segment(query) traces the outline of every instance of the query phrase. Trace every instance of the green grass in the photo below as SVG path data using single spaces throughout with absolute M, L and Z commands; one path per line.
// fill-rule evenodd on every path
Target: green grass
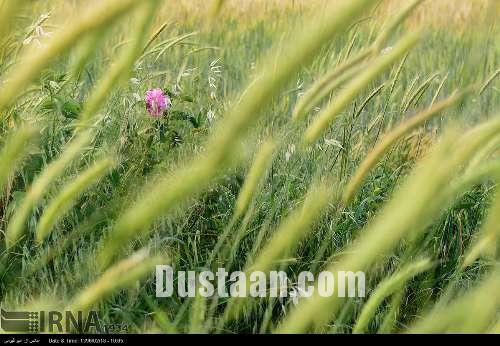
M 64 35 L 42 38 L 42 43 L 59 42 L 47 55 L 30 54 L 22 42 L 29 27 L 57 1 L 43 9 L 26 6 L 14 15 L 15 26 L 0 42 L 0 77 L 9 79 L 0 85 L 0 124 L 0 201 L 0 305 L 13 309 L 45 303 L 59 310 L 69 306 L 94 307 L 105 322 L 130 324 L 130 331 L 253 333 L 286 332 L 352 332 L 372 292 L 377 292 L 361 325 L 364 332 L 461 331 L 484 332 L 498 330 L 498 316 L 493 309 L 500 307 L 500 297 L 494 289 L 498 272 L 497 249 L 462 269 L 462 262 L 481 234 L 482 224 L 499 219 L 498 208 L 488 210 L 497 189 L 498 169 L 463 187 L 459 180 L 498 160 L 498 146 L 487 146 L 498 137 L 499 79 L 488 80 L 500 66 L 498 22 L 486 20 L 468 31 L 422 24 L 421 38 L 404 59 L 397 60 L 365 82 L 313 144 L 304 144 L 304 134 L 320 111 L 335 103 L 349 82 L 328 93 L 300 122 L 291 120 L 298 100 L 321 76 L 372 44 L 388 18 L 383 13 L 358 22 L 370 14 L 369 8 L 350 16 L 325 38 L 309 24 L 306 14 L 291 8 L 243 22 L 222 11 L 212 24 L 193 18 L 169 18 L 162 9 L 151 19 L 146 5 L 121 9 L 123 18 L 94 18 L 81 42 L 71 35 L 79 30 L 78 23 L 67 24 Z M 287 271 L 290 276 L 303 270 L 317 271 L 342 263 L 367 272 L 367 298 L 326 302 L 313 298 L 295 307 L 290 300 L 260 299 L 240 309 L 236 315 L 228 318 L 227 300 L 155 298 L 154 273 L 154 260 L 171 264 L 179 271 L 224 266 L 227 271 L 244 270 L 253 264 Z M 463 90 L 472 85 L 476 88 L 462 100 L 396 140 L 365 176 L 351 202 L 345 206 L 341 197 L 357 169 L 384 134 L 457 90 Z M 157 86 L 175 94 L 169 116 L 155 121 L 147 114 L 142 100 L 146 90 Z M 255 155 L 270 137 L 277 143 L 269 165 L 259 162 L 258 175 L 245 193 L 245 206 L 234 215 L 238 197 Z M 84 172 L 104 157 L 117 161 L 112 170 L 85 186 Z M 54 200 L 65 207 L 39 240 L 36 233 L 45 211 L 54 212 Z M 413 24 L 399 26 L 382 47 L 395 46 L 408 31 L 417 31 Z M 419 263 L 425 257 L 433 264 L 400 280 L 401 271 Z M 86 135 L 81 126 L 90 127 L 90 139 L 66 152 L 67 145 Z M 150 250 L 143 260 L 126 258 L 143 248 Z M 131 265 L 133 270 L 116 280 L 122 266 Z M 469 313 L 477 317 L 477 324 L 465 322 Z M 375 1 L 363 0 L 355 3 L 374 5 Z M 463 293 L 476 304 L 464 303 Z M 45 31 L 58 30 L 44 22 Z M 443 324 L 430 323 L 439 315 Z M 492 243 L 499 242 L 498 229 Z M 165 30 L 153 35 L 166 22 Z M 372 59 L 362 71 L 372 68 Z

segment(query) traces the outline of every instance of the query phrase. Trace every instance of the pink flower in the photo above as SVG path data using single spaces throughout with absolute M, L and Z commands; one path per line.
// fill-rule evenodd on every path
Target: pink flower
M 171 102 L 169 97 L 161 89 L 157 88 L 155 89 L 151 89 L 147 91 L 145 96 L 146 108 L 149 113 L 154 117 L 158 117 L 162 115 L 163 111 L 171 106 Z

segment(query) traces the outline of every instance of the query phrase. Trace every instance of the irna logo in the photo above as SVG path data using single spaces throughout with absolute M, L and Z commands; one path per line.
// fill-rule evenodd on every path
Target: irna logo
M 67 311 L 63 312 L 57 311 L 7 311 L 1 308 L 0 313 L 0 327 L 5 332 L 36 333 L 44 333 L 42 332 L 56 333 L 75 332 L 86 333 L 90 332 L 97 333 L 104 331 L 96 311 L 90 311 L 84 314 L 81 310 L 77 312 Z

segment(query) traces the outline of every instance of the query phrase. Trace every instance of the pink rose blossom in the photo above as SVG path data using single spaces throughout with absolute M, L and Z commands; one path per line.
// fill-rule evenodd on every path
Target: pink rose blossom
M 155 89 L 151 89 L 147 91 L 145 96 L 146 108 L 149 113 L 154 117 L 158 117 L 162 115 L 163 111 L 171 106 L 171 102 L 169 97 L 161 89 L 157 88 Z

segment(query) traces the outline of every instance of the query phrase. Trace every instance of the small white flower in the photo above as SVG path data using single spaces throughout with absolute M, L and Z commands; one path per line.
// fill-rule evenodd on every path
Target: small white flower
M 216 116 L 214 111 L 213 110 L 209 110 L 207 113 L 207 120 L 208 118 L 209 122 L 213 122 L 215 120 Z
M 138 101 L 142 101 L 142 97 L 138 94 L 140 93 L 133 93 L 132 95 L 134 99 L 134 100 L 138 102 Z
M 299 303 L 299 299 L 302 298 L 310 297 L 310 295 L 300 287 L 298 286 L 294 287 L 292 287 L 289 292 L 289 295 L 292 299 L 293 304 L 296 305 Z
M 392 52 L 393 47 L 391 46 L 389 46 L 387 47 L 383 49 L 382 48 L 381 54 L 384 55 L 388 54 L 391 50 Z
M 296 145 L 293 144 L 289 145 L 287 152 L 285 154 L 285 158 L 286 162 L 288 162 L 293 154 L 294 154 L 295 150 L 295 146 Z
M 58 91 L 60 88 L 59 84 L 56 82 L 51 80 L 50 82 L 49 80 L 49 84 L 52 89 L 54 89 L 54 91 Z
M 293 304 L 296 305 L 299 303 L 300 294 L 299 291 L 294 288 L 291 288 L 290 292 L 289 290 L 289 295 L 291 299 Z

